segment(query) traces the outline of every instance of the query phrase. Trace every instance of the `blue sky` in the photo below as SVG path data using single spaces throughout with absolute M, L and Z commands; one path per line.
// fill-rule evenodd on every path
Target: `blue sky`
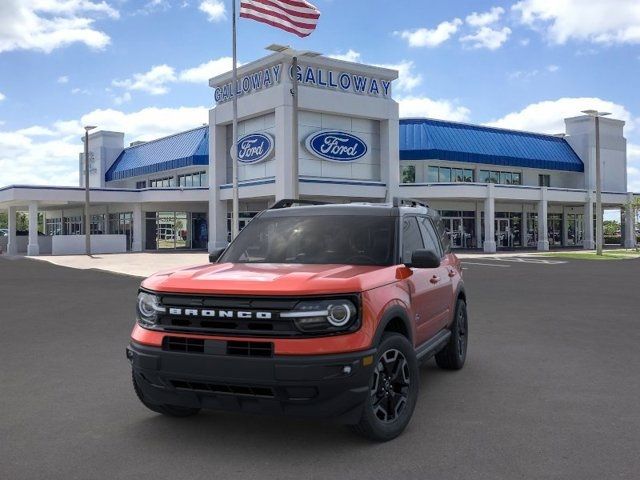
M 557 133 L 563 131 L 562 117 L 574 115 L 587 108 L 605 109 L 628 122 L 630 188 L 640 192 L 640 2 L 636 0 L 513 0 L 509 1 L 425 0 L 314 0 L 322 13 L 317 31 L 305 40 L 248 20 L 239 21 L 239 60 L 244 63 L 264 55 L 266 44 L 282 43 L 362 62 L 392 66 L 400 70 L 400 80 L 394 84 L 394 96 L 401 104 L 401 114 L 494 124 L 503 127 Z M 126 141 L 152 138 L 206 123 L 206 113 L 214 101 L 206 79 L 230 68 L 230 0 L 4 0 L 0 1 L 0 157 L 0 185 L 30 183 L 77 184 L 77 155 L 81 148 L 81 125 L 88 122 L 127 133 Z

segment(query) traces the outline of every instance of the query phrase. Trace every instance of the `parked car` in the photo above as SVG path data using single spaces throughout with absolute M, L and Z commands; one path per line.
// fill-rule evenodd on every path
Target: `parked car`
M 419 362 L 434 356 L 437 365 L 446 370 L 458 370 L 465 364 L 468 336 L 467 304 L 460 262 L 450 250 L 443 225 L 435 211 L 417 202 L 396 199 L 392 204 L 314 205 L 293 206 L 301 201 L 283 201 L 256 216 L 227 248 L 211 255 L 212 264 L 158 273 L 143 281 L 137 299 L 137 319 L 126 354 L 132 365 L 133 386 L 141 402 L 154 412 L 177 417 L 191 416 L 203 408 L 330 418 L 352 425 L 357 432 L 377 441 L 388 441 L 403 432 L 413 413 L 419 393 Z

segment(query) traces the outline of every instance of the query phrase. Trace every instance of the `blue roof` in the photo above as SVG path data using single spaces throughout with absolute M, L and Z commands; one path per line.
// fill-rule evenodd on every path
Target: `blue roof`
M 105 180 L 110 181 L 123 179 L 136 176 L 150 174 L 195 165 L 209 165 L 208 125 L 127 148 L 123 150 L 109 170 L 105 173 Z
M 429 119 L 400 119 L 400 160 L 425 160 L 434 159 L 485 164 L 583 172 L 585 167 L 580 159 L 565 139 L 556 136 L 502 129 Z

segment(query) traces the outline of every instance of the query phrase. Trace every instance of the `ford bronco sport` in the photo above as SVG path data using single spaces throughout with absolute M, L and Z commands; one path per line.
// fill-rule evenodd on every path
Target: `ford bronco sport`
M 283 201 L 257 215 L 225 250 L 211 254 L 213 264 L 157 273 L 143 281 L 137 299 L 137 319 L 126 354 L 133 368 L 133 387 L 143 405 L 158 413 L 181 417 L 196 414 L 201 408 L 333 418 L 354 426 L 356 431 L 374 440 L 385 441 L 398 436 L 408 424 L 416 404 L 419 387 L 419 362 L 434 356 L 439 367 L 455 371 L 464 365 L 467 347 L 467 308 L 459 260 L 450 251 L 444 227 L 435 212 L 419 202 L 397 199 L 391 204 L 304 205 L 303 201 Z

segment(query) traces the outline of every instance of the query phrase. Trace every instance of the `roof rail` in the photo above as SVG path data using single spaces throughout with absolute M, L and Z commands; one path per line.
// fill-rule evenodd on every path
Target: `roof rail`
M 289 208 L 295 205 L 326 205 L 330 203 L 328 202 L 316 201 L 312 200 L 290 199 L 281 199 L 274 204 L 268 209 L 276 209 Z
M 394 207 L 406 206 L 411 207 L 416 207 L 420 206 L 428 209 L 430 207 L 424 202 L 416 199 L 408 198 L 397 197 L 393 197 L 393 201 L 392 203 Z

